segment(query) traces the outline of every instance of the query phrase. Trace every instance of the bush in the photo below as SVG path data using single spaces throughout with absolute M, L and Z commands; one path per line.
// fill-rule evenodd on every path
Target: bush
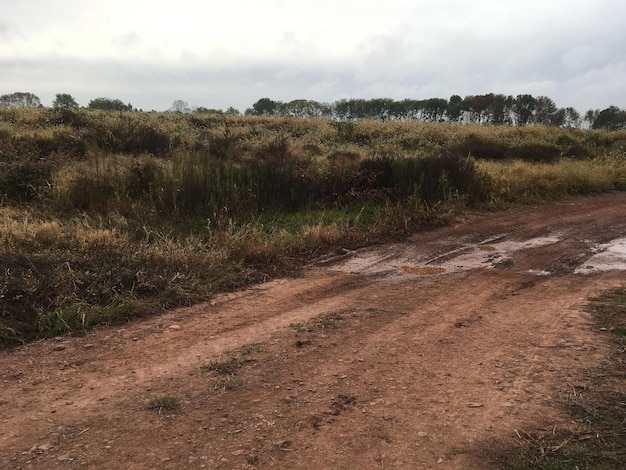
M 0 194 L 11 200 L 19 202 L 28 202 L 32 201 L 40 196 L 43 190 L 48 188 L 52 173 L 54 169 L 54 164 L 50 161 L 40 160 L 35 162 L 29 161 L 6 163 L 0 162 Z
M 497 142 L 475 135 L 470 135 L 462 142 L 452 146 L 449 150 L 450 154 L 460 157 L 472 157 L 477 159 L 500 160 L 504 158 L 506 153 L 507 148 L 504 144 Z
M 535 143 L 531 143 L 509 148 L 505 153 L 505 158 L 510 159 L 517 159 L 530 162 L 545 163 L 550 163 L 554 162 L 560 158 L 562 154 L 560 148 L 555 145 Z

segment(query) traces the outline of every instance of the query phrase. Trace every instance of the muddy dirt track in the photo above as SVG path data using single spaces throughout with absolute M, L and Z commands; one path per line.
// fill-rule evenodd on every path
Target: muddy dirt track
M 369 469 L 412 468 L 473 469 L 490 468 L 483 451 L 490 443 L 511 441 L 516 430 L 540 428 L 566 430 L 576 425 L 556 403 L 561 396 L 586 385 L 585 371 L 603 364 L 610 350 L 602 332 L 592 328 L 584 306 L 590 297 L 626 284 L 626 192 L 488 214 L 471 215 L 451 226 L 413 235 L 406 242 L 360 250 L 323 260 L 306 269 L 300 278 L 277 280 L 236 293 L 220 295 L 213 301 L 121 327 L 98 329 L 81 338 L 62 337 L 0 352 L 0 468 L 69 468 L 196 469 L 200 468 Z M 176 398 L 179 409 L 145 405 L 150 399 Z M 231 364 L 231 370 L 209 371 L 202 368 L 213 361 Z

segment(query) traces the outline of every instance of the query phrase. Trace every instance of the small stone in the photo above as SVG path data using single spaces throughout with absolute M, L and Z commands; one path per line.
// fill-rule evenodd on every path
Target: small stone
M 171 325 L 169 328 L 173 330 L 180 330 L 181 328 L 181 326 L 177 324 L 173 324 L 175 325 Z
M 428 435 L 428 433 L 422 431 L 417 433 L 417 435 L 420 437 L 427 437 Z

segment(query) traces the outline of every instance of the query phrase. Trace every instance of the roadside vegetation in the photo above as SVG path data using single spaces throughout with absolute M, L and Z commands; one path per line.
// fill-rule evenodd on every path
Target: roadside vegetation
M 587 130 L 537 126 L 488 126 L 400 121 L 346 120 L 180 113 L 107 112 L 59 108 L 0 108 L 0 345 L 7 346 L 64 333 L 80 334 L 97 325 L 118 323 L 211 298 L 215 293 L 294 272 L 307 261 L 334 250 L 355 248 L 447 222 L 467 208 L 491 210 L 514 204 L 558 199 L 562 197 L 626 189 L 626 131 Z

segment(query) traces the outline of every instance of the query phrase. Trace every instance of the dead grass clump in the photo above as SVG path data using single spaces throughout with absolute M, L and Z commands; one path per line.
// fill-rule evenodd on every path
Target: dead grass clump
M 181 405 L 179 400 L 175 397 L 167 395 L 163 395 L 152 398 L 147 401 L 145 406 L 148 410 L 152 410 L 156 411 L 160 414 L 167 413 L 175 413 L 181 409 Z

